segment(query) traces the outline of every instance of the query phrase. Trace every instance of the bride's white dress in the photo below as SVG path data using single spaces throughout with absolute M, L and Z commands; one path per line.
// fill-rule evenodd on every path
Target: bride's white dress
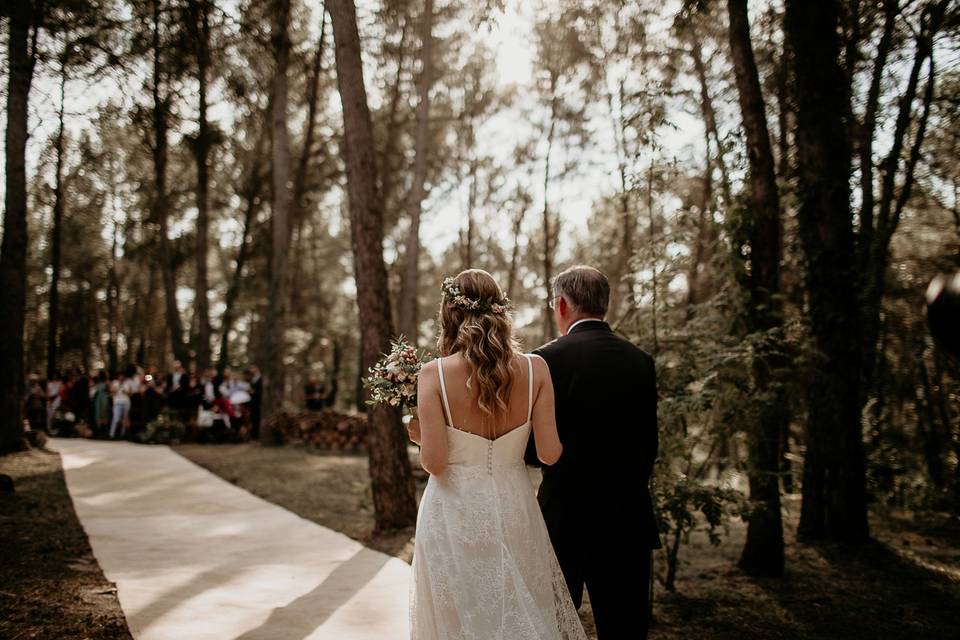
M 586 635 L 572 601 L 554 551 L 523 458 L 531 427 L 533 383 L 533 365 L 528 355 L 528 404 L 527 421 L 493 440 L 453 427 L 441 360 L 437 361 L 449 443 L 448 466 L 442 474 L 429 477 L 418 511 L 410 591 L 410 618 L 411 640 L 586 640 Z

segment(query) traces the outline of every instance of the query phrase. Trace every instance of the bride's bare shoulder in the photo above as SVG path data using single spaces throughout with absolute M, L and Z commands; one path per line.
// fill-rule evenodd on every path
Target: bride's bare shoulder
M 531 361 L 534 373 L 534 377 L 541 380 L 546 376 L 549 376 L 549 368 L 545 359 L 538 354 L 534 353 L 529 354 L 525 354 L 529 359 Z

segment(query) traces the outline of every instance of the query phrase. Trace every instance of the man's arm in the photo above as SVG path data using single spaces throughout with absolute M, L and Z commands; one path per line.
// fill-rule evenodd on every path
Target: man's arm
M 658 398 L 655 363 L 650 357 L 649 366 L 649 378 L 646 402 L 647 406 L 645 444 L 643 448 L 643 471 L 648 482 L 658 453 L 659 440 L 657 408 Z

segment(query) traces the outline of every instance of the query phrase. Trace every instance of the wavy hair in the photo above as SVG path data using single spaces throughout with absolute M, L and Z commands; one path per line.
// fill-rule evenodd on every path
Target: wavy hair
M 488 272 L 478 269 L 464 270 L 454 278 L 454 283 L 466 298 L 480 302 L 484 310 L 469 309 L 455 303 L 443 295 L 439 312 L 440 329 L 437 344 L 440 357 L 460 353 L 466 360 L 471 370 L 466 386 L 475 392 L 485 425 L 495 422 L 499 418 L 505 418 L 514 377 L 512 365 L 519 352 L 519 346 L 514 336 L 512 318 L 508 310 L 499 313 L 489 309 L 490 305 L 504 299 L 504 294 L 495 280 Z

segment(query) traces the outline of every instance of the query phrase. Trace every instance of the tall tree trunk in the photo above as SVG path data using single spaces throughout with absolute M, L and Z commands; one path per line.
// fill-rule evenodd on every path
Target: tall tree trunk
M 303 146 L 299 155 L 294 179 L 293 198 L 293 222 L 299 222 L 304 215 L 305 204 L 303 200 L 307 186 L 307 177 L 315 145 L 318 103 L 320 94 L 319 90 L 320 78 L 323 69 L 322 62 L 324 52 L 326 23 L 326 2 L 321 5 L 321 16 L 320 33 L 311 66 L 311 74 L 308 82 L 306 96 L 307 115 Z
M 108 369 L 112 375 L 119 371 L 120 367 L 119 356 L 119 319 L 120 293 L 119 276 L 117 266 L 119 259 L 118 252 L 119 244 L 118 221 L 114 218 L 113 223 L 110 253 L 110 263 L 108 268 L 107 293 L 108 351 Z
M 787 180 L 790 176 L 791 169 L 789 152 L 790 146 L 788 121 L 790 110 L 788 88 L 788 67 L 785 59 L 785 53 L 781 51 L 781 56 L 776 65 L 775 76 L 777 119 L 777 177 L 781 180 Z
M 289 37 L 290 0 L 273 0 L 271 38 L 275 63 L 271 92 L 272 170 L 271 232 L 272 236 L 267 325 L 264 335 L 264 365 L 263 425 L 260 431 L 261 444 L 276 444 L 275 435 L 269 425 L 270 418 L 281 412 L 285 394 L 284 359 L 286 342 L 285 337 L 289 298 L 287 290 L 288 267 L 289 227 L 292 195 L 289 183 L 291 166 L 287 117 L 288 95 L 288 70 L 291 45 Z
M 701 44 L 698 39 L 696 30 L 692 27 L 690 35 L 691 43 L 690 52 L 699 85 L 701 110 L 708 133 L 713 138 L 717 148 L 715 159 L 721 175 L 721 189 L 725 208 L 730 207 L 732 200 L 732 190 L 726 158 L 725 150 L 719 135 L 716 113 L 710 93 L 706 67 L 702 57 Z
M 657 244 L 657 233 L 653 191 L 654 187 L 654 158 L 651 154 L 650 163 L 648 169 L 646 202 L 649 218 L 650 246 L 654 248 L 652 252 L 651 276 L 652 282 L 651 320 L 653 355 L 657 355 L 659 351 L 658 316 L 657 311 L 659 294 L 658 287 L 658 266 L 659 256 L 656 250 Z
M 926 362 L 922 356 L 918 359 L 919 385 L 914 385 L 915 393 L 915 405 L 918 424 L 924 429 L 922 446 L 929 478 L 935 488 L 940 489 L 946 487 L 946 471 L 944 462 L 942 457 L 945 452 L 950 427 L 949 423 L 941 425 L 935 413 L 935 399 Z
M 474 215 L 476 204 L 478 189 L 478 163 L 476 158 L 471 158 L 470 169 L 470 186 L 469 186 L 465 228 L 461 234 L 461 242 L 462 246 L 461 257 L 461 268 L 465 270 L 474 266 Z M 471 133 L 470 137 L 472 141 L 472 122 L 470 128 Z
M 418 315 L 419 298 L 418 294 L 420 243 L 419 231 L 425 188 L 428 154 L 428 142 L 430 111 L 430 92 L 433 82 L 433 42 L 432 29 L 434 17 L 434 0 L 424 0 L 424 7 L 421 19 L 421 71 L 418 84 L 418 102 L 413 180 L 407 205 L 410 220 L 403 274 L 401 280 L 398 319 L 399 330 L 415 345 L 419 340 Z
M 512 227 L 513 243 L 507 281 L 507 297 L 512 301 L 515 294 L 515 290 L 517 279 L 520 260 L 520 240 L 522 229 L 523 221 L 530 203 L 529 197 L 524 194 L 519 203 L 519 208 L 514 217 Z
M 713 165 L 710 146 L 710 134 L 707 128 L 705 136 L 705 151 L 702 195 L 698 220 L 697 233 L 691 258 L 691 263 L 687 274 L 688 288 L 685 313 L 688 320 L 693 316 L 693 306 L 702 302 L 704 286 L 703 282 L 706 269 L 712 256 L 716 233 L 713 217 L 714 200 L 713 177 Z
M 342 370 L 343 346 L 340 340 L 335 338 L 332 344 L 333 350 L 332 363 L 328 377 L 329 383 L 327 395 L 324 401 L 324 405 L 329 408 L 335 408 L 339 390 L 340 378 Z
M 163 72 L 162 47 L 160 32 L 162 21 L 161 0 L 152 0 L 152 46 L 153 60 L 151 89 L 153 102 L 152 111 L 154 138 L 152 148 L 154 175 L 153 218 L 158 225 L 160 258 L 164 291 L 166 320 L 174 357 L 184 363 L 189 361 L 189 351 L 183 340 L 183 327 L 176 301 L 176 281 L 172 250 L 168 233 L 168 215 L 167 172 L 169 97 L 162 95 Z
M 338 88 L 343 106 L 344 132 L 343 152 L 346 166 L 352 247 L 362 341 L 361 371 L 365 371 L 379 359 L 381 353 L 387 350 L 392 332 L 387 275 L 383 257 L 383 203 L 377 190 L 376 169 L 371 120 L 364 83 L 355 5 L 352 0 L 330 0 L 329 7 L 334 32 Z M 388 530 L 410 526 L 415 523 L 417 507 L 410 464 L 406 449 L 406 438 L 397 409 L 385 406 L 374 406 L 368 413 L 369 434 L 367 443 L 377 530 Z
M 881 192 L 875 217 L 873 212 L 872 185 L 868 190 L 861 186 L 863 196 L 869 198 L 861 210 L 863 223 L 859 243 L 861 261 L 860 273 L 863 280 L 860 299 L 863 363 L 860 405 L 865 406 L 874 387 L 881 309 L 889 260 L 889 246 L 913 186 L 916 163 L 924 140 L 927 121 L 933 96 L 934 81 L 933 40 L 943 21 L 947 4 L 944 0 L 926 6 L 922 13 L 920 30 L 915 40 L 916 50 L 905 90 L 900 100 L 889 152 L 883 161 L 881 173 Z M 915 115 L 913 106 L 919 87 L 919 79 L 922 68 L 928 58 L 930 64 L 928 81 L 922 98 L 919 117 Z M 904 149 L 908 144 L 909 124 L 919 118 L 917 136 L 902 172 L 900 168 Z M 872 164 L 872 153 L 870 158 L 861 157 L 861 163 Z M 871 129 L 863 131 L 862 138 L 872 133 L 874 128 L 871 123 Z M 896 183 L 899 174 L 901 178 L 899 190 Z
M 209 213 L 209 158 L 212 142 L 207 112 L 207 91 L 210 62 L 210 31 L 209 18 L 214 0 L 187 0 L 190 15 L 189 26 L 194 42 L 194 52 L 196 60 L 196 77 L 198 85 L 198 131 L 193 147 L 197 170 L 197 191 L 196 260 L 194 294 L 194 309 L 196 333 L 195 351 L 198 367 L 207 368 L 211 361 L 211 334 L 208 293 Z
M 6 10 L 8 18 L 8 83 L 6 113 L 4 233 L 0 250 L 0 314 L 0 365 L 0 454 L 24 448 L 22 405 L 21 400 L 24 395 L 24 328 L 26 295 L 27 211 L 25 152 L 27 136 L 28 104 L 35 59 L 36 25 L 34 26 L 33 47 L 30 46 L 32 2 L 26 0 L 12 0 Z
M 69 33 L 65 33 L 65 42 L 60 61 L 60 100 L 58 112 L 58 129 L 55 144 L 55 163 L 53 217 L 50 243 L 51 257 L 51 278 L 49 294 L 48 317 L 47 371 L 48 379 L 54 375 L 58 368 L 58 354 L 60 311 L 60 299 L 59 286 L 61 274 L 61 262 L 62 248 L 61 244 L 64 207 L 63 172 L 64 136 L 65 89 L 67 78 L 67 68 L 71 45 Z
M 400 38 L 397 54 L 397 69 L 391 90 L 391 94 L 386 120 L 386 138 L 380 160 L 380 175 L 382 199 L 386 208 L 390 205 L 395 183 L 393 179 L 394 174 L 392 161 L 397 152 L 397 145 L 401 126 L 397 116 L 402 95 L 402 80 L 407 58 L 407 37 L 410 21 L 406 12 L 407 6 L 404 2 Z
M 543 182 L 544 198 L 542 214 L 543 236 L 543 253 L 542 258 L 544 290 L 544 303 L 542 317 L 542 342 L 546 343 L 556 337 L 556 330 L 550 305 L 553 294 L 551 283 L 553 276 L 553 254 L 552 239 L 555 229 L 551 229 L 551 218 L 549 196 L 550 172 L 554 139 L 556 128 L 558 99 L 556 95 L 558 79 L 556 73 L 551 72 L 550 85 L 551 105 L 550 109 Z
M 230 352 L 230 333 L 233 327 L 236 301 L 239 297 L 243 274 L 249 252 L 251 234 L 261 200 L 261 194 L 263 187 L 263 148 L 267 140 L 266 126 L 264 126 L 250 157 L 251 164 L 243 186 L 242 194 L 245 210 L 241 243 L 239 247 L 232 277 L 225 296 L 224 311 L 221 322 L 220 345 L 218 360 L 218 370 L 221 374 L 229 364 Z
M 297 163 L 293 189 L 293 205 L 290 228 L 291 234 L 295 229 L 294 261 L 290 287 L 291 301 L 291 313 L 295 318 L 301 313 L 303 289 L 301 282 L 303 271 L 303 237 L 305 222 L 307 215 L 304 199 L 307 191 L 307 178 L 314 150 L 315 142 L 320 79 L 325 40 L 326 20 L 326 9 L 325 4 L 321 8 L 321 19 L 319 40 L 315 49 L 305 99 L 307 107 L 307 117 L 303 143 Z
M 151 322 L 154 317 L 154 302 L 156 291 L 156 265 L 152 260 L 148 268 L 147 285 L 147 290 L 144 299 L 144 313 L 137 320 L 139 321 L 138 332 L 138 347 L 136 351 L 136 362 L 143 364 L 151 361 L 157 362 L 150 357 L 149 349 L 150 339 L 149 335 Z
M 850 205 L 851 146 L 844 116 L 847 111 L 844 73 L 839 64 L 838 1 L 804 2 L 800 0 L 787 0 L 784 24 L 796 81 L 797 120 L 796 137 L 799 184 L 798 192 L 800 237 L 808 262 L 806 278 L 809 295 L 809 321 L 817 371 L 808 387 L 807 447 L 803 475 L 803 497 L 799 533 L 804 539 L 827 539 L 861 544 L 869 535 L 866 506 L 865 463 L 861 432 L 859 390 L 862 356 L 859 342 L 850 338 L 859 335 L 854 242 Z
M 610 282 L 610 294 L 607 314 L 613 323 L 620 314 L 619 310 L 624 298 L 621 291 L 623 287 L 623 278 L 628 269 L 633 250 L 633 237 L 636 224 L 630 201 L 630 192 L 627 179 L 627 159 L 628 155 L 623 108 L 625 97 L 623 80 L 620 80 L 617 93 L 618 101 L 614 102 L 614 93 L 604 80 L 605 101 L 613 133 L 617 157 L 618 175 L 620 182 L 617 202 L 619 206 L 621 232 L 620 237 L 620 245 L 608 274 Z M 617 39 L 620 37 L 618 24 Z
M 861 220 L 861 238 L 872 237 L 875 204 L 874 190 L 873 140 L 875 133 L 882 79 L 886 70 L 886 64 L 893 40 L 893 35 L 896 19 L 899 14 L 899 0 L 883 0 L 884 16 L 884 27 L 878 44 L 860 132 L 860 139 L 858 145 L 860 172 L 861 204 L 860 216 Z
M 782 311 L 779 299 L 779 269 L 781 250 L 779 197 L 764 102 L 752 48 L 746 0 L 728 0 L 729 39 L 749 159 L 749 189 L 751 220 L 749 224 L 750 260 L 748 323 L 752 332 L 764 332 L 782 325 Z M 750 499 L 752 504 L 745 546 L 739 564 L 748 574 L 781 577 L 784 570 L 784 547 L 779 482 L 779 445 L 782 426 L 785 419 L 783 394 L 773 375 L 777 366 L 775 353 L 781 350 L 765 339 L 754 355 L 753 368 L 755 390 L 760 402 L 760 415 L 749 437 L 751 462 L 749 470 Z

